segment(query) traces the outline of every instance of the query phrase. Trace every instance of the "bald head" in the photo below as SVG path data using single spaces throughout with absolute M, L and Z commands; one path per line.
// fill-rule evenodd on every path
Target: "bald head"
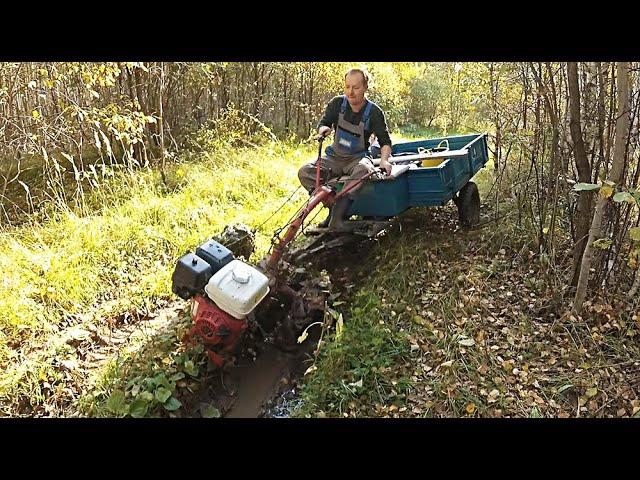
M 345 75 L 345 79 L 346 81 L 348 76 L 349 77 L 360 78 L 362 83 L 365 88 L 368 88 L 369 77 L 368 73 L 364 70 L 359 68 L 353 68 L 349 70 L 348 70 Z

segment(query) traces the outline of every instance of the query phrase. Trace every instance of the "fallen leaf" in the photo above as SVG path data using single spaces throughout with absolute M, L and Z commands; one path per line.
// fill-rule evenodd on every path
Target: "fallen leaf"
M 425 326 L 427 325 L 427 321 L 422 317 L 418 315 L 414 315 L 413 318 L 414 323 Z
M 594 397 L 596 394 L 597 396 L 598 389 L 595 387 L 594 387 L 586 390 L 586 397 L 589 398 Z
M 205 408 L 201 408 L 201 414 L 203 418 L 219 418 L 220 416 L 220 412 L 214 405 L 210 404 L 207 405 L 203 407 Z

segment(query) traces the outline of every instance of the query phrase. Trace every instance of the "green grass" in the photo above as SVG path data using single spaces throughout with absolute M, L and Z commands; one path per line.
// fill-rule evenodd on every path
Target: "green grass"
M 244 222 L 254 229 L 272 214 L 298 185 L 296 170 L 303 162 L 313 158 L 312 146 L 287 145 L 274 141 L 256 149 L 211 148 L 167 167 L 168 187 L 163 184 L 157 172 L 141 171 L 133 175 L 115 174 L 114 179 L 85 198 L 90 215 L 83 215 L 66 208 L 57 209 L 49 215 L 49 220 L 0 232 L 0 265 L 3 277 L 0 288 L 0 410 L 7 415 L 31 411 L 47 401 L 46 389 L 55 389 L 64 375 L 50 360 L 72 355 L 62 337 L 70 326 L 91 323 L 99 326 L 128 312 L 149 311 L 164 300 L 172 299 L 170 278 L 177 258 L 211 236 L 220 233 L 228 223 Z M 290 217 L 306 194 L 300 190 L 297 196 L 257 231 L 255 258 L 260 258 L 267 251 L 273 231 Z
M 454 129 L 445 130 L 439 127 L 434 126 L 430 127 L 426 127 L 421 125 L 410 124 L 399 127 L 401 128 L 391 134 L 392 140 L 397 143 L 407 141 L 430 138 L 435 138 L 448 136 L 463 135 L 473 133 L 484 133 L 482 132 L 462 127 Z
M 398 332 L 388 323 L 393 320 L 384 314 L 379 294 L 364 287 L 357 295 L 340 335 L 334 334 L 327 339 L 327 344 L 322 348 L 316 364 L 318 368 L 304 385 L 301 395 L 302 405 L 293 415 L 304 417 L 319 415 L 334 416 L 346 416 L 359 406 L 360 409 L 377 404 L 385 404 L 391 402 L 401 402 L 406 386 L 406 378 L 391 379 L 384 373 L 397 363 L 410 352 L 403 334 Z

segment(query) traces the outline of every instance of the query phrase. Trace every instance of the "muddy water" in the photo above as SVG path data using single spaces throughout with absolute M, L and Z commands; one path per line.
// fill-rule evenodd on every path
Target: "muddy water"
M 286 408 L 282 404 L 285 399 L 289 402 L 295 395 L 298 380 L 312 362 L 313 352 L 317 345 L 321 328 L 309 328 L 309 337 L 295 351 L 287 352 L 280 349 L 271 344 L 262 344 L 255 360 L 245 357 L 239 360 L 237 365 L 225 372 L 224 381 L 226 385 L 227 409 L 223 405 L 224 417 L 231 418 L 286 417 L 288 413 Z M 218 393 L 218 401 L 223 400 Z
M 226 413 L 225 418 L 257 418 L 262 412 L 263 402 L 275 392 L 284 379 L 288 380 L 290 364 L 294 356 L 280 351 L 271 345 L 257 357 L 255 363 L 241 364 L 234 368 L 231 375 L 235 385 L 237 398 L 230 410 Z

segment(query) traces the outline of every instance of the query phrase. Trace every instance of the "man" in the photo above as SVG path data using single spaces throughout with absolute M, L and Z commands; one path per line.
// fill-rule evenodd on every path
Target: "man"
M 380 145 L 375 134 L 372 134 L 369 140 L 370 146 L 369 150 L 371 158 L 375 159 L 380 157 Z
M 380 166 L 389 175 L 391 171 L 391 165 L 388 161 L 392 145 L 384 114 L 381 108 L 366 98 L 369 79 L 367 72 L 361 69 L 353 68 L 346 73 L 344 95 L 333 98 L 327 106 L 324 115 L 318 125 L 318 136 L 327 136 L 333 128 L 335 132 L 333 144 L 326 148 L 321 164 L 321 177 L 323 184 L 330 179 L 347 175 L 351 179 L 346 185 L 376 170 L 368 156 L 370 135 L 375 134 L 379 142 L 381 159 Z M 328 227 L 338 231 L 345 230 L 344 220 L 360 185 L 336 202 L 326 220 L 317 226 L 324 228 Z M 301 166 L 298 175 L 301 183 L 311 193 L 315 189 L 316 169 L 316 161 Z

